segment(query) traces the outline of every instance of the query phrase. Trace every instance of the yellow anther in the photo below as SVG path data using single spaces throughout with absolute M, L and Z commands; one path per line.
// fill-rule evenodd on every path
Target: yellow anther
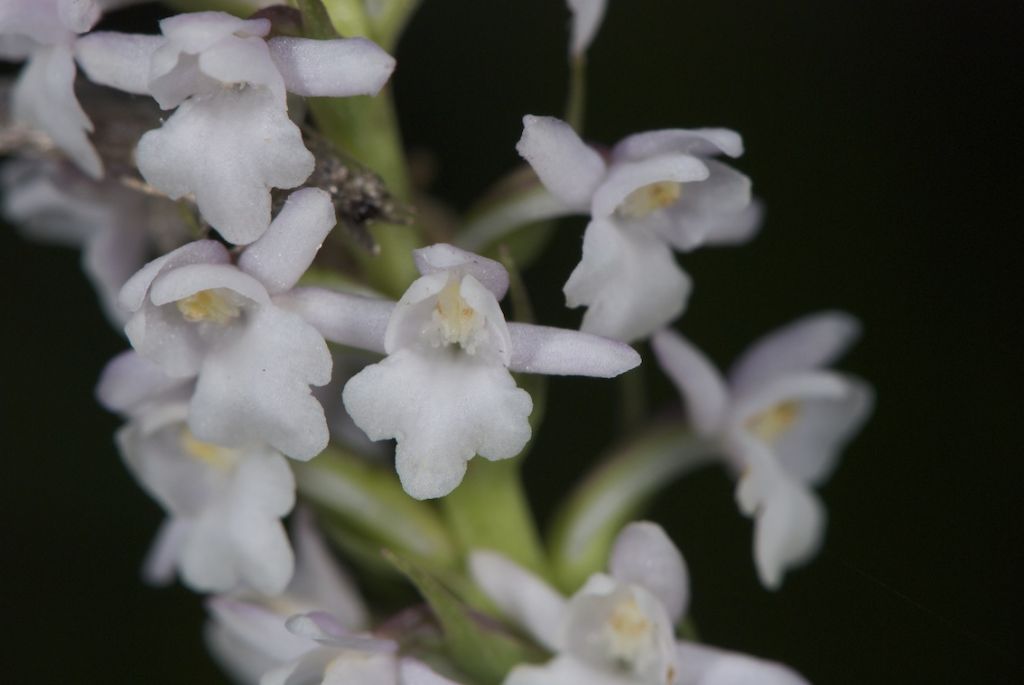
M 437 297 L 433 318 L 437 325 L 440 332 L 443 344 L 458 344 L 470 352 L 474 351 L 477 335 L 482 329 L 485 322 L 483 316 L 467 303 L 460 293 L 461 280 L 456 278 L 451 278 Z
M 670 181 L 663 181 L 640 187 L 629 194 L 618 207 L 618 211 L 621 215 L 631 218 L 638 219 L 643 218 L 657 210 L 666 208 L 678 201 L 682 193 L 682 183 Z
M 746 427 L 751 433 L 766 442 L 770 443 L 775 441 L 796 422 L 799 416 L 799 407 L 797 403 L 792 401 L 779 403 L 747 420 Z
M 182 431 L 180 438 L 180 443 L 184 452 L 195 459 L 219 470 L 226 470 L 232 467 L 236 461 L 237 453 L 233 449 L 198 440 L 187 428 Z
M 200 291 L 190 296 L 177 301 L 176 306 L 186 320 L 191 322 L 210 321 L 220 324 L 224 324 L 239 316 L 241 309 L 236 303 L 232 301 L 231 296 L 215 289 Z

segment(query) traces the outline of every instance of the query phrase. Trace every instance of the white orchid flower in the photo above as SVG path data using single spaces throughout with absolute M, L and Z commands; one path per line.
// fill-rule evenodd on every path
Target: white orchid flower
M 258 443 L 232 447 L 197 440 L 187 425 L 189 382 L 172 379 L 139 355 L 130 352 L 117 357 L 105 370 L 98 388 L 99 399 L 109 408 L 129 416 L 129 422 L 117 433 L 117 443 L 128 468 L 146 491 L 158 501 L 168 514 L 146 562 L 145 575 L 154 583 L 170 582 L 176 568 L 186 584 L 198 591 L 222 592 L 248 588 L 270 595 L 281 591 L 292 576 L 293 554 L 280 520 L 294 505 L 294 480 L 285 459 L 274 449 Z
M 0 5 L 0 60 L 27 61 L 12 92 L 12 112 L 14 122 L 41 131 L 85 173 L 96 179 L 103 177 L 103 164 L 86 133 L 93 131 L 93 125 L 76 98 L 74 87 L 76 72 L 73 52 L 76 35 L 87 32 L 100 18 L 102 11 L 129 3 L 133 0 L 4 0 Z
M 683 396 L 693 428 L 700 434 L 719 441 L 739 476 L 737 499 L 743 512 L 756 518 L 754 556 L 760 578 L 766 587 L 779 587 L 785 569 L 814 556 L 823 538 L 825 519 L 823 507 L 810 488 L 826 480 L 836 466 L 842 448 L 866 420 L 874 401 L 870 386 L 859 379 L 823 368 L 836 360 L 857 337 L 860 327 L 852 317 L 838 312 L 826 312 L 799 319 L 758 341 L 737 361 L 726 381 L 708 359 L 685 339 L 668 329 L 655 335 L 652 344 L 661 365 Z
M 436 673 L 427 665 L 413 658 L 398 656 L 398 643 L 364 634 L 357 634 L 349 631 L 330 614 L 323 612 L 312 612 L 293 616 L 285 623 L 293 640 L 303 641 L 309 648 L 292 663 L 263 675 L 259 685 L 458 685 L 458 683 Z
M 495 552 L 478 550 L 470 555 L 470 571 L 475 581 L 504 614 L 555 655 L 544 665 L 523 664 L 512 669 L 503 685 L 807 685 L 801 676 L 781 665 L 676 639 L 673 627 L 685 613 L 689 598 L 688 573 L 682 555 L 659 526 L 645 521 L 627 525 L 617 538 L 609 562 L 609 572 L 595 574 L 568 600 L 537 576 Z
M 96 289 L 108 318 L 120 328 L 127 321 L 127 313 L 118 304 L 118 293 L 126 281 L 153 255 L 171 250 L 186 242 L 189 233 L 177 207 L 166 199 L 132 191 L 113 179 L 94 181 L 68 165 L 49 159 L 13 159 L 0 170 L 0 185 L 3 189 L 3 214 L 27 236 L 40 241 L 82 248 L 83 269 Z
M 310 395 L 310 385 L 324 385 L 330 380 L 331 360 L 327 345 L 317 330 L 296 314 L 277 305 L 277 299 L 289 290 L 307 269 L 335 221 L 333 205 L 324 190 L 308 188 L 293 193 L 261 239 L 244 250 L 235 263 L 225 246 L 209 239 L 190 243 L 146 265 L 125 284 L 120 295 L 121 304 L 132 314 L 124 330 L 135 349 L 174 378 L 196 378 L 195 393 L 190 402 L 188 424 L 199 440 L 228 445 L 264 442 L 291 457 L 306 460 L 321 452 L 328 442 L 328 430 L 322 406 Z
M 566 0 L 572 16 L 570 27 L 570 53 L 575 58 L 580 58 L 584 55 L 597 34 L 603 20 L 607 5 L 607 0 Z
M 749 178 L 710 157 L 721 154 L 737 158 L 743 151 L 740 135 L 726 129 L 662 130 L 628 136 L 612 149 L 608 162 L 594 149 L 585 144 L 568 124 L 555 118 L 527 115 L 517 150 L 530 164 L 548 191 L 563 205 L 555 214 L 585 214 L 592 217 L 584 235 L 583 257 L 563 287 L 569 307 L 587 306 L 581 330 L 627 342 L 644 338 L 682 314 L 691 286 L 689 277 L 677 266 L 672 250 L 691 250 L 703 244 L 733 244 L 749 239 L 758 226 L 760 211 L 751 201 Z
M 500 264 L 444 243 L 415 251 L 415 259 L 422 277 L 412 284 L 394 308 L 377 308 L 373 317 L 362 319 L 366 338 L 358 346 L 386 353 L 385 360 L 367 367 L 348 381 L 343 391 L 344 406 L 355 422 L 373 440 L 397 438 L 396 467 L 405 491 L 419 499 L 441 497 L 452 491 L 462 480 L 468 460 L 477 454 L 493 461 L 516 456 L 532 435 L 528 420 L 533 406 L 529 393 L 518 388 L 510 372 L 613 377 L 637 366 L 641 359 L 630 346 L 577 332 L 547 327 L 506 322 L 498 302 L 508 289 L 508 273 Z M 318 321 L 322 331 L 331 340 L 332 321 Z M 313 305 L 316 297 L 304 304 L 299 297 L 298 311 Z
M 345 631 L 353 633 L 367 629 L 368 613 L 350 578 L 334 559 L 306 510 L 300 510 L 295 513 L 292 529 L 295 558 L 295 571 L 289 584 L 281 594 L 271 596 L 248 593 L 239 595 L 221 595 L 209 599 L 206 604 L 210 618 L 204 631 L 208 647 L 218 662 L 241 685 L 257 685 L 264 674 L 284 666 L 317 648 L 317 643 L 291 633 L 286 626 L 287 619 L 294 614 L 320 611 L 330 613 Z
M 288 117 L 286 91 L 303 96 L 343 97 L 378 93 L 394 69 L 395 60 L 370 40 L 361 38 L 321 40 L 279 36 L 267 39 L 272 24 L 266 18 L 243 20 L 220 12 L 200 12 L 169 17 L 161 22 L 162 37 L 98 31 L 77 41 L 77 60 L 93 81 L 133 93 L 152 95 L 163 109 L 178 109 L 160 128 L 144 134 L 135 152 L 139 169 L 147 183 L 174 199 L 193 194 L 203 217 L 233 244 L 248 244 L 259 238 L 271 222 L 270 188 L 291 188 L 301 185 L 314 170 L 314 156 L 305 148 L 299 128 Z

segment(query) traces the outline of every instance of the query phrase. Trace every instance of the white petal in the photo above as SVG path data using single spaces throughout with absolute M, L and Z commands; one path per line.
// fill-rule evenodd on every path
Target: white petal
M 686 564 L 679 550 L 659 525 L 649 522 L 634 522 L 626 526 L 617 536 L 609 562 L 609 573 L 619 582 L 641 585 L 661 601 L 673 624 L 677 623 L 685 614 L 689 599 L 689 576 Z
M 395 60 L 376 44 L 364 38 L 321 40 L 280 36 L 269 40 L 270 55 L 284 79 L 287 90 L 300 96 L 345 97 L 356 95 L 376 95 L 385 84 L 395 68 Z
M 775 458 L 767 449 L 757 443 L 748 441 L 744 447 L 746 469 L 737 485 L 736 498 L 744 513 L 755 517 L 754 557 L 759 576 L 763 585 L 770 589 L 777 589 L 781 584 L 784 570 L 804 563 L 815 555 L 822 542 L 825 524 L 825 511 L 817 497 L 809 489 L 787 475 Z
M 166 586 L 173 582 L 177 564 L 181 554 L 181 549 L 191 530 L 191 523 L 168 515 L 161 524 L 144 560 L 142 573 L 144 581 L 148 584 L 155 586 Z
M 59 19 L 64 26 L 76 33 L 83 33 L 87 31 L 100 19 L 101 7 L 92 0 L 57 0 L 57 7 Z
M 790 373 L 803 371 L 830 365 L 848 349 L 859 336 L 860 326 L 857 320 L 848 314 L 836 311 L 827 311 L 805 316 L 770 333 L 751 345 L 732 367 L 729 374 L 730 383 L 737 393 L 746 392 L 774 378 Z
M 589 47 L 602 23 L 606 8 L 607 0 L 566 0 L 572 14 L 570 50 L 573 56 L 581 56 Z
M 513 372 L 534 373 L 553 375 L 577 375 L 604 378 L 613 378 L 640 365 L 641 359 L 634 349 L 627 344 L 601 337 L 575 331 L 551 327 L 517 323 L 509 323 L 508 327 L 511 338 L 512 356 L 509 367 Z
M 203 240 L 189 243 L 148 263 L 126 282 L 120 294 L 121 305 L 130 311 L 135 311 L 142 307 L 152 283 L 163 272 L 183 265 L 200 263 L 215 264 L 225 264 L 230 262 L 230 256 L 222 244 L 212 240 Z
M 226 90 L 211 98 L 186 100 L 161 128 L 146 133 L 139 142 L 136 155 L 140 171 L 148 183 L 174 199 L 193 193 L 203 217 L 228 240 L 237 244 L 248 244 L 260 237 L 270 223 L 270 187 L 289 188 L 300 185 L 313 170 L 314 157 L 303 145 L 301 133 L 271 92 L 261 88 L 248 88 L 241 91 Z
M 271 29 L 271 22 L 264 18 L 249 20 L 243 20 L 225 12 L 205 11 L 179 14 L 160 20 L 160 28 L 164 36 L 173 41 L 182 51 L 197 54 L 209 48 L 222 39 L 232 35 L 265 37 Z
M 508 367 L 511 361 L 512 345 L 509 329 L 499 304 L 493 293 L 471 275 L 462 276 L 459 292 L 461 298 L 479 314 L 484 316 L 487 335 L 485 343 L 486 349 L 477 349 L 476 353 L 477 357 L 486 356 L 499 359 L 503 366 Z
M 317 188 L 303 188 L 291 194 L 263 236 L 244 250 L 238 261 L 239 268 L 260 280 L 272 295 L 291 289 L 312 263 L 324 240 L 336 222 L 334 207 L 328 194 Z
M 378 654 L 371 654 L 349 651 L 343 651 L 327 664 L 322 682 L 314 685 L 397 685 L 397 664 L 394 655 Z M 293 685 L 293 681 L 289 681 L 288 685 Z M 297 681 L 294 685 L 300 685 Z
M 446 272 L 440 271 L 420 277 L 408 287 L 396 305 L 387 326 L 384 341 L 385 350 L 390 354 L 401 349 L 423 345 L 423 330 L 431 318 L 436 302 L 435 298 L 448 283 L 449 277 Z
M 801 482 L 819 484 L 831 474 L 837 464 L 841 450 L 859 429 L 870 413 L 873 402 L 873 394 L 870 386 L 858 379 L 841 374 L 824 371 L 786 376 L 773 381 L 746 397 L 737 409 L 737 421 L 741 426 L 762 411 L 769 411 L 781 404 L 792 404 L 794 415 L 792 425 L 786 426 L 771 442 L 771 448 L 788 474 Z
M 692 344 L 673 330 L 666 329 L 656 333 L 652 339 L 652 347 L 660 366 L 673 383 L 684 400 L 689 418 L 695 429 L 702 435 L 712 435 L 723 428 L 730 400 L 728 390 L 721 375 L 711 362 Z
M 108 410 L 123 413 L 130 413 L 146 401 L 157 397 L 181 385 L 181 380 L 169 376 L 158 366 L 133 350 L 128 350 L 113 358 L 102 371 L 96 390 L 97 399 Z
M 474 581 L 491 601 L 495 603 L 505 616 L 526 631 L 541 644 L 553 652 L 557 652 L 562 648 L 560 637 L 567 602 L 561 594 L 539 577 L 498 553 L 486 550 L 473 550 L 468 559 L 469 571 Z
M 661 241 L 642 232 L 623 230 L 610 221 L 594 220 L 588 225 L 584 238 L 582 259 L 563 288 L 569 307 L 588 306 L 581 329 L 585 332 L 627 342 L 646 337 L 682 314 L 691 287 L 690 280 L 678 267 L 670 249 Z
M 284 107 L 286 95 L 284 81 L 271 57 L 267 43 L 260 37 L 243 38 L 231 35 L 198 55 L 198 66 L 201 73 L 223 84 L 257 86 L 267 88 Z
M 86 245 L 82 255 L 83 267 L 97 291 L 104 309 L 109 319 L 119 327 L 123 327 L 130 314 L 119 305 L 118 295 L 125 282 L 145 263 L 150 247 L 147 234 L 139 225 L 127 226 L 121 223 L 111 225 L 105 230 L 98 232 Z
M 231 264 L 186 264 L 173 269 L 166 270 L 155 279 L 150 287 L 149 300 L 158 307 L 176 302 L 203 290 L 228 289 L 257 304 L 269 304 L 269 298 L 263 284 Z
M 286 622 L 287 629 L 294 634 L 328 646 L 349 650 L 386 654 L 393 653 L 398 649 L 395 641 L 348 633 L 334 615 L 321 611 L 315 611 L 289 617 Z
M 428 666 L 424 663 L 412 658 L 402 658 L 399 663 L 399 685 L 459 685 L 454 681 L 440 675 L 435 672 Z
M 520 665 L 515 667 L 506 678 L 502 685 L 629 685 L 632 681 L 617 673 L 608 673 L 592 668 L 570 656 L 558 656 L 543 665 Z
M 741 211 L 735 214 L 719 217 L 708 230 L 706 245 L 723 246 L 741 245 L 754 238 L 761 228 L 765 211 L 763 202 L 756 198 L 752 198 L 750 204 Z
M 403 348 L 381 362 L 370 366 L 349 380 L 344 389 L 343 398 L 346 409 L 356 423 L 373 440 L 397 438 L 396 466 L 405 491 L 417 499 L 440 497 L 447 494 L 461 482 L 468 460 L 477 454 L 492 460 L 514 457 L 521 451 L 531 435 L 528 417 L 533 407 L 528 393 L 518 388 L 508 371 L 502 365 L 485 363 L 460 353 L 442 349 L 432 354 Z
M 327 345 L 317 331 L 297 315 L 270 305 L 252 312 L 243 332 L 228 345 L 221 345 L 208 352 L 202 366 L 190 410 L 189 425 L 196 436 L 203 440 L 223 444 L 245 443 L 255 439 L 263 440 L 292 458 L 307 460 L 320 453 L 328 443 L 328 431 L 323 409 L 310 392 L 309 385 L 323 385 L 330 381 L 331 360 Z
M 279 455 L 254 453 L 246 456 L 237 467 L 228 492 L 199 518 L 183 550 L 182 573 L 186 583 L 200 591 L 224 592 L 241 587 L 250 587 L 261 593 L 271 595 L 280 593 L 288 583 L 293 569 L 293 559 L 287 536 L 279 519 L 289 512 L 294 503 L 294 481 L 287 463 Z
M 720 232 L 720 226 L 725 226 L 728 232 L 751 201 L 751 182 L 746 176 L 714 160 L 704 160 L 710 174 L 705 181 L 685 184 L 679 199 L 666 210 L 669 229 L 662 234 L 676 249 L 690 250 L 706 242 L 714 235 Z
M 296 288 L 274 299 L 281 308 L 295 312 L 319 331 L 324 338 L 333 342 L 380 353 L 385 352 L 385 332 L 395 307 L 393 301 L 338 292 L 321 288 Z
M 208 621 L 203 628 L 203 635 L 205 646 L 215 661 L 235 683 L 242 685 L 258 685 L 263 676 L 281 667 L 281 663 L 270 658 L 267 653 L 252 646 L 224 626 L 214 621 Z
M 14 87 L 12 108 L 14 120 L 42 130 L 53 140 L 56 146 L 78 165 L 83 172 L 95 179 L 103 177 L 103 165 L 85 132 L 94 130 L 92 124 L 76 99 L 74 88 L 76 69 L 70 46 L 66 45 L 55 45 L 35 50 L 21 73 Z
M 48 45 L 70 40 L 73 34 L 71 30 L 61 19 L 57 5 L 53 0 L 5 0 L 0 5 L 0 33 L 8 35 L 13 34 L 23 36 L 39 44 Z
M 415 250 L 413 254 L 417 268 L 422 275 L 426 275 L 442 271 L 457 270 L 461 273 L 471 275 L 491 292 L 497 300 L 503 299 L 507 291 L 509 282 L 508 272 L 503 265 L 496 261 L 475 254 L 449 244 L 441 243 Z
M 739 134 L 729 129 L 717 128 L 704 128 L 700 129 L 664 129 L 635 134 L 624 139 L 615 146 L 612 153 L 614 160 L 640 160 L 659 155 L 674 153 L 688 154 L 703 157 L 709 157 L 724 154 L 731 157 L 740 157 L 743 153 L 743 142 Z
M 517 151 L 531 166 L 547 189 L 564 202 L 582 212 L 588 211 L 592 196 L 604 177 L 606 167 L 599 154 L 584 143 L 568 124 L 555 118 L 526 115 L 523 119 L 524 127 L 523 134 L 517 145 Z
M 75 55 L 79 65 L 93 82 L 115 88 L 126 92 L 145 95 L 149 93 L 150 60 L 154 51 L 162 44 L 164 40 L 161 36 L 100 31 L 89 34 L 77 40 L 75 44 Z
M 678 645 L 678 674 L 674 685 L 810 685 L 803 677 L 784 665 L 696 643 L 681 641 Z
M 348 631 L 358 630 L 367 624 L 368 612 L 353 583 L 331 553 L 315 526 L 309 511 L 301 508 L 294 517 L 293 536 L 296 559 L 295 573 L 288 588 L 288 594 L 307 599 L 314 605 L 332 613 Z
M 611 166 L 605 180 L 595 189 L 593 197 L 592 212 L 594 217 L 604 217 L 611 216 L 625 199 L 633 192 L 645 186 L 663 182 L 687 183 L 693 181 L 701 181 L 707 178 L 709 174 L 708 166 L 701 160 L 688 154 L 667 154 L 642 160 L 619 162 Z

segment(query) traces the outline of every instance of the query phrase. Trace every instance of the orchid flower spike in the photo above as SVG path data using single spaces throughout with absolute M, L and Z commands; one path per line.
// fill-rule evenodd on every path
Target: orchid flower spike
M 73 52 L 76 36 L 86 32 L 98 21 L 103 10 L 129 4 L 130 0 L 4 0 L 0 5 L 0 60 L 27 61 L 13 90 L 11 108 L 14 122 L 42 132 L 85 173 L 96 180 L 103 176 L 103 164 L 86 134 L 93 130 L 93 125 L 77 100 L 74 90 L 76 71 Z
M 337 563 L 316 528 L 308 511 L 300 508 L 293 517 L 292 534 L 296 561 L 294 576 L 281 594 L 270 596 L 250 593 L 214 596 L 206 604 L 209 615 L 205 631 L 207 646 L 223 669 L 237 682 L 247 685 L 257 685 L 261 677 L 271 671 L 285 666 L 318 647 L 316 643 L 292 633 L 285 627 L 288 617 L 297 613 L 326 612 L 333 616 L 341 629 L 353 633 L 366 630 L 369 613 L 348 575 Z
M 162 37 L 98 31 L 77 41 L 77 60 L 93 81 L 132 93 L 151 95 L 163 109 L 178 109 L 161 127 L 143 135 L 135 152 L 139 170 L 147 182 L 173 199 L 193 194 L 202 216 L 230 242 L 247 245 L 261 236 L 271 221 L 271 188 L 291 188 L 301 185 L 314 170 L 314 156 L 305 148 L 299 128 L 288 117 L 286 91 L 302 96 L 340 97 L 377 94 L 394 69 L 395 60 L 370 40 L 362 38 L 319 40 L 280 36 L 267 38 L 272 24 L 266 18 L 243 20 L 221 12 L 200 12 L 169 17 L 161 22 Z
M 563 205 L 560 214 L 588 214 L 591 219 L 584 236 L 582 259 L 563 286 L 568 307 L 587 306 L 581 330 L 626 342 L 644 338 L 682 314 L 691 286 L 690 279 L 676 264 L 672 250 L 691 250 L 703 244 L 736 244 L 748 240 L 759 227 L 759 205 L 752 203 L 749 178 L 710 157 L 722 154 L 736 158 L 744 151 L 739 135 L 727 129 L 661 130 L 642 133 L 625 138 L 613 148 L 607 162 L 564 122 L 554 118 L 527 115 L 517 150 L 530 164 L 548 191 Z
M 459 685 L 453 681 L 438 674 L 423 662 L 409 657 L 401 657 L 397 654 L 398 644 L 393 641 L 347 631 L 331 614 L 323 612 L 312 612 L 293 616 L 287 620 L 286 626 L 293 640 L 306 642 L 308 650 L 292 663 L 265 674 L 260 681 L 260 685 L 332 685 L 363 683 L 377 685 Z
M 529 393 L 518 388 L 510 372 L 614 377 L 637 366 L 641 360 L 633 349 L 624 344 L 577 332 L 527 324 L 507 323 L 498 303 L 508 289 L 508 274 L 501 264 L 443 243 L 415 251 L 415 260 L 422 277 L 413 283 L 390 312 L 379 310 L 378 316 L 388 316 L 373 327 L 379 333 L 367 348 L 386 352 L 385 360 L 367 367 L 348 381 L 343 392 L 344 406 L 355 422 L 373 440 L 397 438 L 396 467 L 405 491 L 419 500 L 447 495 L 462 481 L 469 459 L 478 454 L 493 461 L 517 456 L 532 435 L 528 419 L 533 407 Z
M 244 250 L 235 262 L 223 244 L 210 240 L 195 241 L 147 264 L 126 283 L 120 293 L 121 304 L 132 314 L 124 330 L 134 348 L 173 378 L 197 380 L 189 405 L 188 426 L 198 440 L 227 445 L 263 442 L 293 458 L 305 460 L 317 455 L 328 443 L 328 429 L 323 409 L 310 393 L 310 385 L 325 385 L 331 378 L 331 357 L 322 335 L 298 315 L 276 304 L 305 272 L 335 221 L 333 207 L 326 192 L 308 187 L 293 193 L 261 239 Z
M 135 352 L 125 353 L 113 360 L 105 370 L 98 388 L 99 399 L 110 409 L 128 416 L 130 421 L 117 434 L 117 444 L 129 470 L 144 489 L 159 502 L 168 515 L 152 547 L 144 571 L 147 580 L 160 585 L 169 582 L 177 569 L 186 585 L 200 592 L 222 592 L 249 589 L 270 595 L 282 591 L 293 574 L 293 555 L 280 519 L 293 508 L 295 482 L 284 458 L 276 451 L 260 443 L 231 447 L 198 440 L 186 423 L 191 382 L 173 379 Z
M 27 236 L 40 241 L 82 248 L 83 268 L 95 288 L 109 320 L 122 328 L 128 315 L 118 304 L 118 293 L 126 281 L 153 255 L 174 249 L 187 241 L 188 231 L 178 208 L 169 200 L 129 190 L 113 179 L 94 181 L 66 163 L 44 158 L 13 159 L 0 168 L 0 186 L 3 190 L 2 214 Z
M 822 541 L 825 521 L 824 509 L 810 487 L 825 481 L 837 465 L 840 451 L 867 419 L 873 403 L 872 389 L 862 380 L 824 368 L 838 358 L 859 335 L 859 325 L 851 316 L 837 312 L 826 312 L 804 317 L 764 337 L 748 349 L 733 366 L 727 382 L 703 354 L 681 336 L 667 329 L 656 334 L 651 342 L 660 363 L 684 399 L 692 425 L 699 434 L 719 441 L 739 476 L 736 499 L 744 513 L 756 518 L 754 556 L 761 583 L 770 588 L 778 588 L 785 570 L 814 556 Z
M 658 524 L 639 522 L 627 525 L 615 541 L 607 573 L 594 574 L 568 601 L 539 577 L 497 553 L 478 549 L 470 555 L 470 573 L 477 584 L 509 620 L 517 625 L 555 655 L 544 665 L 523 664 L 512 669 L 503 685 L 807 685 L 804 679 L 785 666 L 675 638 L 674 626 L 685 614 L 689 597 L 688 574 L 682 555 Z

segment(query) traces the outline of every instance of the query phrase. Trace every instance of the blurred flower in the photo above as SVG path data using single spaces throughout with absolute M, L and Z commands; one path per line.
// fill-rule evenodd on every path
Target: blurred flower
M 517 150 L 530 164 L 546 188 L 565 206 L 561 214 L 588 214 L 592 217 L 584 236 L 582 259 L 563 287 L 569 307 L 588 306 L 581 330 L 625 341 L 644 338 L 682 314 L 692 283 L 676 264 L 672 250 L 690 250 L 704 244 L 732 244 L 747 241 L 758 227 L 760 210 L 751 200 L 749 179 L 711 157 L 722 153 L 735 158 L 742 153 L 742 141 L 736 133 L 725 129 L 661 130 L 628 136 L 612 149 L 608 163 L 564 122 L 554 118 L 527 115 Z
M 118 293 L 126 281 L 153 255 L 171 250 L 186 241 L 188 232 L 177 207 L 166 199 L 129 190 L 113 178 L 95 182 L 68 165 L 49 159 L 26 158 L 8 161 L 0 172 L 0 185 L 3 189 L 3 214 L 26 235 L 40 241 L 83 248 L 83 268 L 96 289 L 108 318 L 120 328 L 126 323 L 128 313 L 117 304 Z
M 698 434 L 719 440 L 739 475 L 736 499 L 745 514 L 756 517 L 754 557 L 762 581 L 767 587 L 779 587 L 784 570 L 813 556 L 822 540 L 825 518 L 823 508 L 809 487 L 823 482 L 835 468 L 841 450 L 870 414 L 873 396 L 869 385 L 858 379 L 823 368 L 838 358 L 859 334 L 859 326 L 852 317 L 835 311 L 805 317 L 764 337 L 748 349 L 730 371 L 728 384 L 702 353 L 674 331 L 664 330 L 655 335 L 652 344 L 660 363 L 685 400 L 690 419 Z
M 314 169 L 314 156 L 305 148 L 300 130 L 288 117 L 286 90 L 301 96 L 341 97 L 377 93 L 393 71 L 395 60 L 366 38 L 315 40 L 280 36 L 266 39 L 271 27 L 268 19 L 243 20 L 220 12 L 200 12 L 169 17 L 161 22 L 162 37 L 98 31 L 77 41 L 76 50 L 80 65 L 93 81 L 133 93 L 152 95 L 163 109 L 178 109 L 160 128 L 144 134 L 137 147 L 137 166 L 148 183 L 174 199 L 193 193 L 201 213 L 229 242 L 246 245 L 260 237 L 270 223 L 271 207 L 270 188 L 291 188 L 302 184 Z
M 570 46 L 571 55 L 575 58 L 581 58 L 589 47 L 600 27 L 606 10 L 607 0 L 567 0 L 567 4 L 572 14 Z
M 496 553 L 478 550 L 469 557 L 471 574 L 488 597 L 511 619 L 556 656 L 545 665 L 520 665 L 513 669 L 504 682 L 509 685 L 805 685 L 803 678 L 784 666 L 675 639 L 673 626 L 685 613 L 689 598 L 688 575 L 682 555 L 660 527 L 647 521 L 626 525 L 616 540 L 609 563 L 609 574 L 595 573 L 569 601 L 535 575 Z
M 303 189 L 293 193 L 261 239 L 243 251 L 235 264 L 225 246 L 209 239 L 190 243 L 146 265 L 127 282 L 121 292 L 121 303 L 132 315 L 124 329 L 134 348 L 173 378 L 196 378 L 195 393 L 189 404 L 188 426 L 198 439 L 225 445 L 265 442 L 292 458 L 309 459 L 324 449 L 329 437 L 323 409 L 311 395 L 309 385 L 324 385 L 330 380 L 331 360 L 325 341 L 316 329 L 296 314 L 276 305 L 276 296 L 288 291 L 307 269 L 334 222 L 334 212 L 327 194 L 319 189 Z
M 366 368 L 347 382 L 343 394 L 344 405 L 356 424 L 373 440 L 397 438 L 396 466 L 405 491 L 419 499 L 441 497 L 452 491 L 462 480 L 468 460 L 477 454 L 491 460 L 511 458 L 520 452 L 532 435 L 528 419 L 533 407 L 530 395 L 517 387 L 509 371 L 613 377 L 639 365 L 639 356 L 627 345 L 572 331 L 506 322 L 498 302 L 508 288 L 508 272 L 498 263 L 441 243 L 415 252 L 416 262 L 422 277 L 412 284 L 390 314 L 381 342 L 387 358 Z

